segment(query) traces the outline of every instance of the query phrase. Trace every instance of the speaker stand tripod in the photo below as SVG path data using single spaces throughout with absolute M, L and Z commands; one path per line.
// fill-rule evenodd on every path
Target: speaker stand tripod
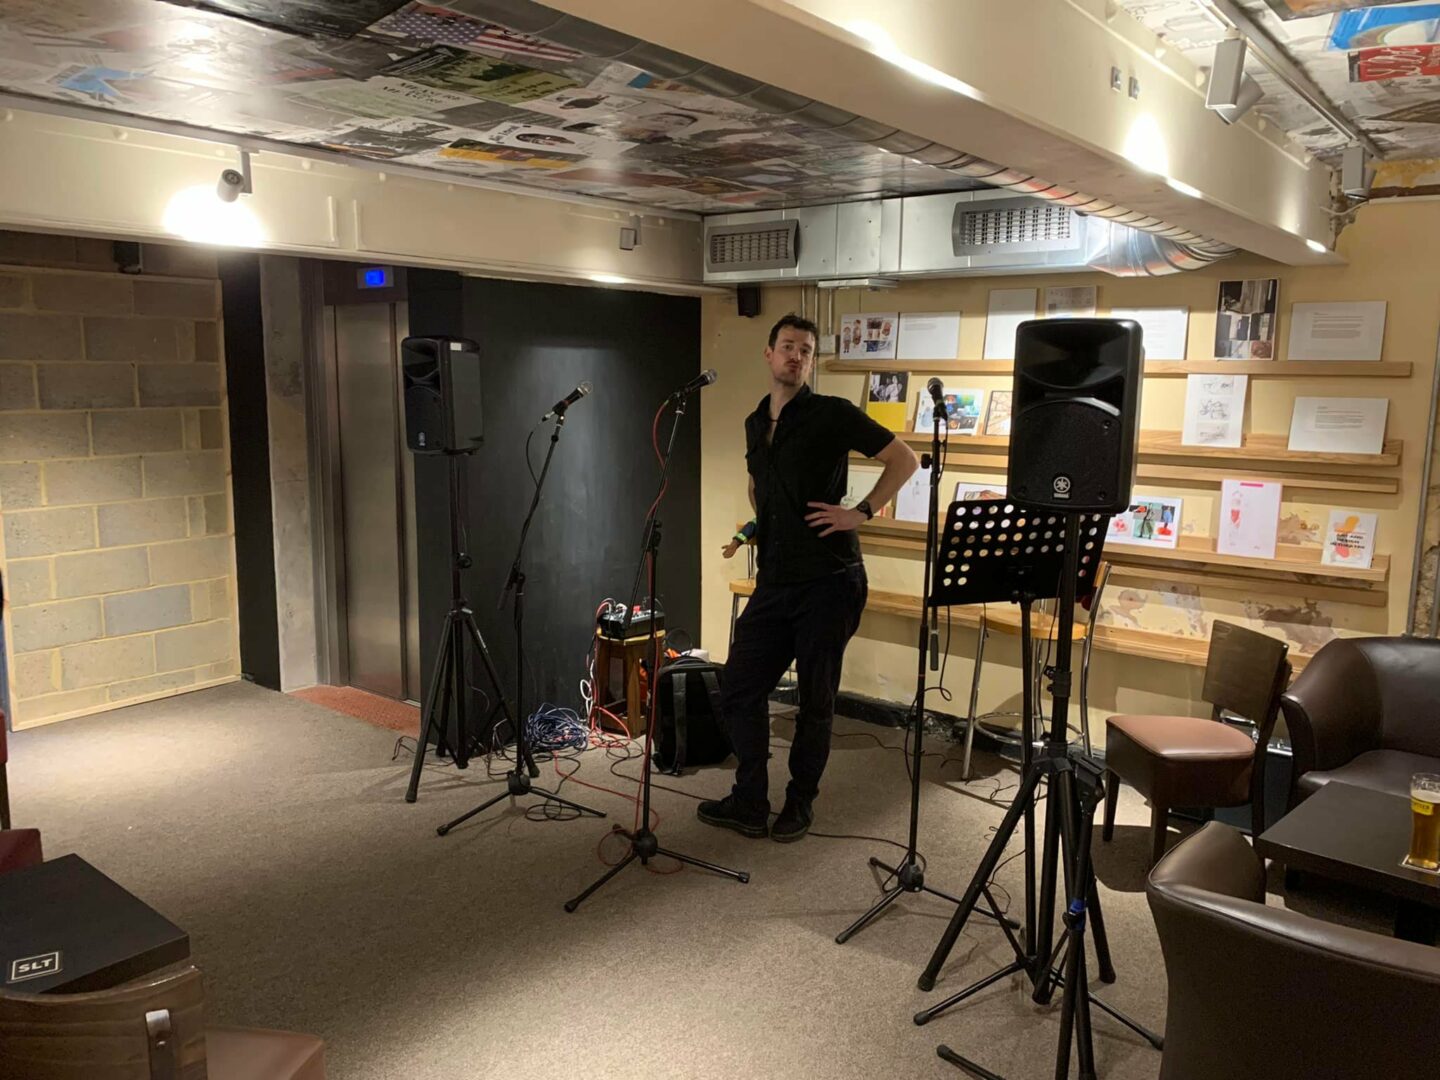
M 749 881 L 749 872 L 735 870 L 661 847 L 657 835 L 650 829 L 654 723 L 657 714 L 660 655 L 657 621 L 654 614 L 657 597 L 658 557 L 661 535 L 657 514 L 667 486 L 669 466 L 680 422 L 685 412 L 685 397 L 682 391 L 671 397 L 675 407 L 668 443 L 661 461 L 661 475 L 657 495 L 648 514 L 642 534 L 641 564 L 637 569 L 637 590 L 640 572 L 647 572 L 651 612 L 649 635 L 649 653 L 651 664 L 646 708 L 639 825 L 632 833 L 615 826 L 615 832 L 629 840 L 629 849 L 624 857 L 579 894 L 563 904 L 566 912 L 573 913 L 585 900 L 637 859 L 644 867 L 656 856 L 666 856 L 685 864 L 726 876 L 743 884 Z M 626 614 L 626 638 L 635 604 L 632 588 L 632 599 Z
M 1100 979 L 1107 983 L 1115 981 L 1090 853 L 1094 808 L 1100 796 L 1101 767 L 1082 752 L 1072 753 L 1068 745 L 1067 717 L 1071 686 L 1071 654 L 1077 586 L 1084 562 L 1092 572 L 1098 561 L 1104 526 L 1089 522 L 1085 535 L 1090 553 L 1081 556 L 1082 524 L 1079 514 L 1063 514 L 1063 568 L 1060 579 L 1056 662 L 1050 671 L 1052 704 L 1048 737 L 1026 764 L 1020 787 L 919 981 L 920 989 L 929 991 L 1021 821 L 1034 812 L 1042 780 L 1047 781 L 1047 807 L 1038 909 L 1033 923 L 1027 911 L 1027 936 L 1023 945 L 1007 933 L 1015 958 L 1011 963 L 933 1007 L 915 1014 L 915 1023 L 922 1024 L 996 982 L 1016 973 L 1025 973 L 1034 984 L 1033 1001 L 1048 1004 L 1057 985 L 1065 988 L 1055 1075 L 1058 1080 L 1069 1077 L 1072 1035 L 1078 1050 L 1080 1080 L 1096 1080 L 1089 1007 L 1092 1003 L 1160 1049 L 1161 1038 L 1090 994 L 1086 977 L 1085 930 L 1092 919 Z M 1058 872 L 1062 866 L 1068 900 L 1064 914 L 1066 933 L 1060 947 L 1052 952 L 1054 909 Z M 996 1075 L 944 1046 L 939 1056 L 976 1076 L 998 1080 Z M 1077 784 L 1077 772 L 1087 779 Z M 1033 518 L 1037 512 L 1019 510 Z
M 522 526 L 516 552 L 500 601 L 502 608 L 507 594 L 514 593 L 513 613 L 516 653 L 516 713 L 523 719 L 515 726 L 515 765 L 505 776 L 505 790 L 438 828 L 437 835 L 444 836 L 456 826 L 481 813 L 505 799 L 533 795 L 583 815 L 605 817 L 605 813 L 566 799 L 551 791 L 533 785 L 532 778 L 536 773 L 529 745 L 528 725 L 523 705 L 525 676 L 524 657 L 524 607 L 525 577 L 522 567 L 524 549 L 565 419 L 564 409 L 557 411 L 544 464 L 535 485 L 531 502 Z M 473 614 L 469 621 L 473 627 Z
M 415 803 L 427 746 L 434 733 L 437 757 L 452 756 L 457 767 L 464 770 L 478 749 L 467 724 L 469 682 L 467 678 L 466 647 L 468 641 L 487 675 L 492 703 L 485 727 L 492 732 L 501 715 L 513 730 L 517 729 L 501 689 L 500 678 L 462 588 L 461 573 L 473 564 L 464 542 L 466 467 L 472 450 L 447 451 L 451 532 L 451 560 L 452 604 L 444 620 L 423 712 L 424 718 L 404 801 Z M 446 731 L 453 701 L 455 720 L 455 740 L 452 748 Z M 538 776 L 538 769 L 527 750 L 523 758 L 530 776 Z
M 927 656 L 934 667 L 937 635 L 929 621 L 933 611 L 928 602 L 935 559 L 939 510 L 939 487 L 943 471 L 944 449 L 941 438 L 942 425 L 945 421 L 945 410 L 938 405 L 933 409 L 934 423 L 930 453 L 923 458 L 920 467 L 929 469 L 929 497 L 924 559 L 922 596 L 925 600 L 920 621 L 915 696 L 911 719 L 911 760 L 909 769 L 911 788 L 908 841 L 903 858 L 893 867 L 874 857 L 869 858 L 869 866 L 883 871 L 895 881 L 871 908 L 835 937 L 836 944 L 844 944 L 878 917 L 892 903 L 904 894 L 925 892 L 958 905 L 960 899 L 926 884 L 918 847 L 918 831 L 920 796 L 920 776 L 923 754 Z M 1020 925 L 1000 914 L 987 886 L 983 891 L 990 908 L 977 908 L 977 913 L 1007 924 L 1009 930 Z

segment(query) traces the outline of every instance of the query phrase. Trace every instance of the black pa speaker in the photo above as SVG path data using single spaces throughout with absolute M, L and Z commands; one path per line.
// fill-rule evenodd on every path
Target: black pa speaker
M 413 452 L 435 454 L 473 451 L 482 441 L 480 362 L 477 343 L 467 339 L 443 337 L 406 337 L 402 343 L 402 377 L 407 444 Z
M 1139 423 L 1143 356 L 1141 327 L 1133 321 L 1095 318 L 1028 320 L 1017 329 L 1008 469 L 1008 496 L 1026 506 L 1078 512 L 1119 512 L 1128 505 L 1132 488 Z

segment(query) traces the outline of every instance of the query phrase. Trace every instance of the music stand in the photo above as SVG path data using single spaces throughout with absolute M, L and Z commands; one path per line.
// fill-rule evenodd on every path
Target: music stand
M 942 604 L 1013 600 L 1021 606 L 1023 685 L 1022 781 L 1017 793 L 918 983 L 921 990 L 929 991 L 1022 819 L 1025 831 L 1025 945 L 1006 930 L 1016 960 L 913 1018 L 918 1026 L 1005 977 L 1024 972 L 1035 986 L 1032 999 L 1043 1004 L 1063 984 L 1065 996 L 1056 1076 L 1067 1076 L 1072 1032 L 1079 1047 L 1081 1078 L 1094 1077 L 1089 1006 L 1093 1003 L 1159 1048 L 1161 1039 L 1090 993 L 1085 983 L 1084 932 L 1091 921 L 1100 977 L 1106 983 L 1116 980 L 1088 848 L 1101 770 L 1085 754 L 1070 755 L 1066 729 L 1071 673 L 1070 658 L 1075 602 L 1093 587 L 1109 516 L 1028 509 L 1005 499 L 952 504 L 943 536 L 941 570 L 930 600 Z M 1058 596 L 1056 664 L 1049 671 L 1053 704 L 1049 732 L 1037 754 L 1032 747 L 1034 720 L 1030 672 L 1031 606 L 1036 598 Z M 1035 805 L 1041 797 L 1048 797 L 1038 903 L 1034 865 Z M 1062 865 L 1066 885 L 1065 940 L 1052 952 L 1057 877 Z M 995 1076 L 944 1047 L 940 1056 L 976 1075 Z M 1040 781 L 1047 780 L 1047 795 L 1040 795 Z

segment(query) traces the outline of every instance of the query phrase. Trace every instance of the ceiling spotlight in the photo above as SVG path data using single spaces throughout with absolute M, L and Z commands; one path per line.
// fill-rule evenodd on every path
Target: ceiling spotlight
M 240 151 L 240 169 L 228 168 L 222 171 L 216 185 L 216 195 L 223 203 L 234 203 L 240 194 L 252 194 L 252 186 L 250 168 L 250 155 L 248 151 Z
M 1215 112 L 1226 124 L 1234 124 L 1264 97 L 1264 91 L 1252 77 L 1245 73 L 1246 43 L 1242 37 L 1231 37 L 1217 44 L 1206 95 L 1206 108 Z
M 1318 254 L 1326 254 L 1329 250 L 1324 244 L 1315 240 L 1306 238 L 1305 243 L 1310 249 Z
M 1341 190 L 1348 197 L 1362 199 L 1368 196 L 1376 171 L 1364 147 L 1357 144 L 1349 146 L 1343 150 L 1341 164 Z

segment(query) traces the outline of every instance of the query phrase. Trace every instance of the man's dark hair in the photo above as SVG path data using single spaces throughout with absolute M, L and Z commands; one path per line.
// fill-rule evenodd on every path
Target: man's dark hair
M 768 344 L 770 348 L 774 347 L 780 331 L 786 328 L 792 328 L 811 335 L 818 349 L 819 340 L 818 329 L 815 323 L 790 312 L 778 320 L 770 330 Z

